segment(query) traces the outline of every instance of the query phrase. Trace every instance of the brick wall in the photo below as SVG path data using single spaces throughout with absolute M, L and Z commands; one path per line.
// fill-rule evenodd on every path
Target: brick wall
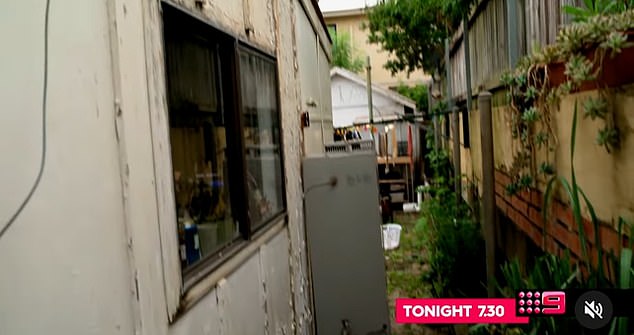
M 546 227 L 546 237 L 543 233 L 544 225 L 542 210 L 543 200 L 543 193 L 537 190 L 523 191 L 513 196 L 506 194 L 505 187 L 510 181 L 510 177 L 503 172 L 495 170 L 495 182 L 496 204 L 501 213 L 514 223 L 517 228 L 521 231 L 537 245 L 545 251 L 557 255 L 562 255 L 566 249 L 570 250 L 571 256 L 575 259 L 579 259 L 582 253 L 581 245 L 578 234 L 579 230 L 574 220 L 571 209 L 561 201 L 555 200 L 551 202 L 551 209 Z M 599 230 L 600 244 L 604 251 L 618 253 L 619 239 L 617 232 L 612 226 L 602 223 Z M 593 264 L 597 262 L 595 235 L 594 228 L 590 220 L 584 217 L 584 231 L 586 236 L 588 253 L 591 257 Z M 623 236 L 622 245 L 627 245 L 627 240 Z

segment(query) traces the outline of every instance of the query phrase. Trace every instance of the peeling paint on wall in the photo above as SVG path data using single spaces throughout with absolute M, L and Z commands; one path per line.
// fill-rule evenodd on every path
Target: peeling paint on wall
M 135 299 L 133 275 L 129 268 L 127 229 L 124 225 L 121 183 L 121 167 L 115 129 L 115 117 L 110 30 L 109 1 L 69 1 L 51 1 L 49 24 L 49 68 L 46 124 L 47 128 L 47 165 L 37 191 L 14 225 L 0 241 L 0 335 L 62 334 L 134 334 L 132 303 Z M 0 197 L 0 220 L 3 224 L 25 194 L 37 171 L 41 149 L 40 140 L 42 127 L 40 95 L 43 75 L 44 1 L 0 1 L 0 38 L 3 42 L 0 85 L 0 106 L 4 112 L 0 117 L 0 139 L 3 155 L 1 160 L 3 193 Z
M 135 265 L 136 265 L 132 235 L 132 230 L 130 216 L 130 204 L 128 200 L 129 188 L 129 169 L 123 113 L 122 94 L 122 83 L 120 43 L 120 32 L 117 23 L 117 10 L 115 1 L 108 1 L 107 13 L 109 20 L 110 45 L 112 68 L 113 75 L 112 80 L 114 95 L 114 122 L 115 132 L 119 153 L 119 160 L 120 180 L 122 192 L 122 200 L 123 215 L 120 219 L 125 228 L 126 237 L 128 249 L 128 264 L 130 267 L 130 284 L 131 304 L 133 315 L 135 333 L 139 332 L 141 328 L 141 313 L 138 295 L 138 280 Z
M 161 0 L 109 0 L 98 2 L 70 0 L 56 3 L 52 9 L 52 62 L 51 121 L 52 162 L 37 196 L 21 218 L 26 222 L 11 233 L 14 239 L 0 245 L 0 282 L 8 284 L 0 286 L 0 332 L 4 335 L 54 333 L 64 330 L 74 334 L 204 335 L 215 334 L 312 334 L 311 294 L 303 214 L 301 167 L 303 143 L 300 125 L 301 99 L 300 50 L 296 16 L 305 10 L 298 0 L 250 0 L 246 11 L 240 1 L 208 0 L 167 0 L 193 15 L 278 57 L 284 151 L 287 209 L 286 227 L 280 221 L 268 240 L 221 280 L 205 288 L 210 291 L 173 321 L 183 293 L 173 197 L 172 173 L 165 85 Z M 36 23 L 29 4 L 15 6 L 18 19 L 4 18 L 0 12 L 2 31 L 10 31 L 21 22 Z M 21 254 L 21 263 L 16 265 L 14 256 L 19 249 L 47 242 L 50 264 L 41 264 L 41 251 Z M 9 106 L 16 110 L 31 109 L 30 104 L 10 102 Z M 9 54 L 21 69 L 31 64 Z M 28 28 L 29 42 L 42 33 Z M 250 19 L 254 34 L 246 36 L 245 25 Z M 68 8 L 76 8 L 87 15 L 73 16 Z M 24 124 L 31 121 L 27 112 L 18 116 Z M 22 89 L 20 99 L 31 96 L 30 90 Z M 8 143 L 11 139 L 3 129 L 0 135 Z M 50 282 L 32 282 L 32 278 L 47 278 Z M 60 240 L 46 241 L 41 236 L 54 236 Z M 25 55 L 37 52 L 28 47 Z M 35 81 L 34 73 L 25 78 Z M 65 306 L 58 309 L 49 309 L 54 305 Z M 244 315 L 252 315 L 246 323 Z

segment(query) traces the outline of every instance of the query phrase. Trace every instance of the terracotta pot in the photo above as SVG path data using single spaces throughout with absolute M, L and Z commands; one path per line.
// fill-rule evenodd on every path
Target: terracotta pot
M 548 77 L 549 83 L 551 87 L 558 87 L 566 81 L 565 68 L 565 63 L 561 62 L 555 62 L 557 63 L 552 63 L 548 65 Z
M 610 87 L 615 87 L 629 84 L 634 82 L 634 47 L 629 47 L 624 49 L 612 59 L 609 54 L 604 58 L 603 69 L 602 73 L 599 79 L 599 82 Z
M 613 58 L 607 52 L 603 61 L 603 69 L 597 81 L 588 81 L 583 83 L 579 89 L 575 90 L 577 92 L 592 90 L 602 87 L 607 88 L 622 86 L 627 84 L 634 83 L 634 47 L 629 47 L 624 49 Z M 565 62 L 552 63 L 548 66 L 549 72 L 549 82 L 552 87 L 556 87 L 564 83 L 567 79 L 565 72 Z M 585 52 L 585 56 L 591 61 L 594 61 L 596 49 L 592 49 Z M 634 31 L 627 31 L 628 42 L 634 41 Z M 596 64 L 594 70 L 596 70 L 600 64 Z

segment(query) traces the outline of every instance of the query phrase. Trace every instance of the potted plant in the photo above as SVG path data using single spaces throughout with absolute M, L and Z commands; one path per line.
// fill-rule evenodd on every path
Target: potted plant
M 547 63 L 549 87 L 558 87 L 571 80 L 575 80 L 569 70 L 571 68 L 578 68 L 577 64 L 570 64 L 574 57 L 583 57 L 583 61 L 590 65 L 589 72 L 593 76 L 589 76 L 575 87 L 571 87 L 573 91 L 581 91 L 620 86 L 634 82 L 634 69 L 631 65 L 634 60 L 634 11 L 629 10 L 622 13 L 608 16 L 595 16 L 583 22 L 577 22 L 565 27 L 560 31 L 555 44 L 544 49 L 542 56 Z

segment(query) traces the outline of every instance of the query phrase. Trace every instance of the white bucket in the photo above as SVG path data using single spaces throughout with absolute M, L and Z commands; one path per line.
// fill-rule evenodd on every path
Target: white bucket
M 417 203 L 407 203 L 403 204 L 403 212 L 407 213 L 418 212 L 419 212 L 419 207 Z
M 390 223 L 382 225 L 383 239 L 383 246 L 385 250 L 390 250 L 394 249 L 398 247 L 400 242 L 400 236 L 402 228 L 401 226 L 397 224 Z

